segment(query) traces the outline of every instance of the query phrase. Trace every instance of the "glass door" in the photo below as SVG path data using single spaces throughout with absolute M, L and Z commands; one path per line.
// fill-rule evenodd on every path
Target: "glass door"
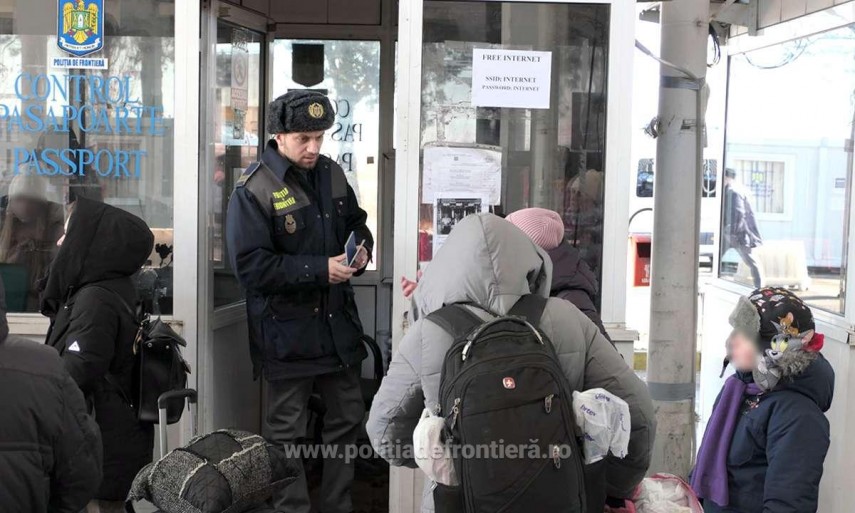
M 219 19 L 217 25 L 215 55 L 214 110 L 209 113 L 208 140 L 209 158 L 212 152 L 213 160 L 206 170 L 206 181 L 209 191 L 208 227 L 210 238 L 208 247 L 213 279 L 214 309 L 240 300 L 244 297 L 230 268 L 225 235 L 225 216 L 229 198 L 239 178 L 249 164 L 259 159 L 261 144 L 264 138 L 262 116 L 264 103 L 262 93 L 264 57 L 264 35 Z
M 419 265 L 427 265 L 460 218 L 473 210 L 503 214 L 527 207 L 551 208 L 563 217 L 566 238 L 583 252 L 583 257 L 601 277 L 601 314 L 608 328 L 625 328 L 626 230 L 628 215 L 626 170 L 629 166 L 632 68 L 636 3 L 619 0 L 450 1 L 414 0 L 400 3 L 397 104 L 394 276 L 415 277 Z M 391 510 L 402 513 L 418 512 L 423 488 L 423 473 L 393 468 Z M 393 302 L 393 342 L 399 343 L 405 331 L 404 315 L 411 305 L 399 294 Z
M 328 95 L 336 112 L 335 125 L 328 131 L 321 151 L 341 166 L 356 194 L 359 204 L 368 213 L 367 226 L 375 236 L 374 261 L 369 264 L 369 271 L 376 270 L 382 241 L 378 234 L 378 172 L 380 140 L 380 41 L 336 40 L 303 40 L 279 39 L 272 43 L 272 69 L 271 100 L 294 89 L 313 89 Z
M 419 234 L 419 265 L 429 262 L 457 221 L 478 210 L 506 214 L 528 206 L 552 209 L 563 216 L 566 238 L 577 248 L 593 271 L 601 274 L 605 191 L 606 99 L 610 17 L 610 6 L 551 3 L 425 1 L 423 13 L 420 147 L 421 151 L 421 180 Z
M 253 379 L 243 294 L 229 264 L 229 249 L 226 243 L 225 218 L 229 199 L 238 179 L 248 165 L 259 158 L 263 131 L 267 55 L 266 18 L 232 6 L 226 9 L 216 1 L 210 6 L 202 11 L 202 54 L 199 86 L 200 106 L 200 161 L 198 177 L 200 229 L 198 235 L 199 294 L 197 299 L 199 354 L 197 358 L 200 426 L 205 432 L 224 427 L 233 427 L 259 433 L 261 423 L 261 385 Z M 181 195 L 177 194 L 177 203 L 182 201 Z

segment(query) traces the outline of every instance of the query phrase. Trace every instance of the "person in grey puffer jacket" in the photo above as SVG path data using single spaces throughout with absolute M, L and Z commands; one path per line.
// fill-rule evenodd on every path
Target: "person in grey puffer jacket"
M 551 263 L 548 255 L 512 224 L 494 215 L 470 215 L 458 224 L 425 272 L 413 296 L 412 314 L 415 321 L 401 341 L 380 389 L 373 402 L 367 429 L 376 451 L 393 465 L 416 468 L 416 464 L 402 448 L 412 446 L 412 435 L 423 409 L 438 404 L 438 392 L 443 358 L 454 340 L 442 328 L 423 318 L 447 304 L 470 302 L 502 315 L 507 314 L 520 297 L 533 292 L 548 298 L 551 284 Z M 605 489 L 601 497 L 588 497 L 588 502 L 605 504 L 605 493 L 614 497 L 630 497 L 648 469 L 655 431 L 655 421 L 652 403 L 647 389 L 591 320 L 570 303 L 554 297 L 547 304 L 539 326 L 553 343 L 571 389 L 580 390 L 602 387 L 629 403 L 631 418 L 631 435 L 628 455 L 623 461 L 610 457 L 605 460 Z M 427 487 L 422 502 L 422 512 L 434 511 L 432 497 Z M 472 308 L 473 313 L 485 317 L 483 310 Z

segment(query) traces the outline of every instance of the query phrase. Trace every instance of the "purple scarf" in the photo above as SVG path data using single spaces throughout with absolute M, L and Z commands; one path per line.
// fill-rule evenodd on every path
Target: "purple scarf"
M 763 391 L 756 383 L 746 383 L 735 376 L 731 376 L 726 381 L 716 406 L 713 411 L 703 438 L 694 471 L 691 478 L 691 486 L 698 496 L 712 501 L 725 508 L 729 503 L 727 457 L 740 413 L 741 406 L 745 396 L 757 396 Z

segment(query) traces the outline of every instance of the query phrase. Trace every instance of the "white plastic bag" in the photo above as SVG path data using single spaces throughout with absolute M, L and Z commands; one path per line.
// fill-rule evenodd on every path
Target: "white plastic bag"
M 593 464 L 603 459 L 611 452 L 615 457 L 624 458 L 627 454 L 630 435 L 630 415 L 627 403 L 613 394 L 601 388 L 597 388 L 581 392 L 573 392 L 573 408 L 577 425 L 583 433 L 583 451 L 585 464 Z
M 415 460 L 420 469 L 434 482 L 449 486 L 458 486 L 459 482 L 455 472 L 450 452 L 442 439 L 442 435 L 445 423 L 444 418 L 434 415 L 431 410 L 425 408 L 419 421 L 413 433 Z
M 635 501 L 637 513 L 703 513 L 703 509 L 691 488 L 683 479 L 670 474 L 660 473 L 644 479 L 639 487 Z

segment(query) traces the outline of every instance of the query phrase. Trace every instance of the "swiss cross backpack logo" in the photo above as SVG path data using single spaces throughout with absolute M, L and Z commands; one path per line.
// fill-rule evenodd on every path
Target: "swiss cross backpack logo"
M 505 377 L 503 380 L 503 384 L 504 388 L 509 390 L 514 389 L 515 389 L 516 385 L 514 378 L 510 377 Z

